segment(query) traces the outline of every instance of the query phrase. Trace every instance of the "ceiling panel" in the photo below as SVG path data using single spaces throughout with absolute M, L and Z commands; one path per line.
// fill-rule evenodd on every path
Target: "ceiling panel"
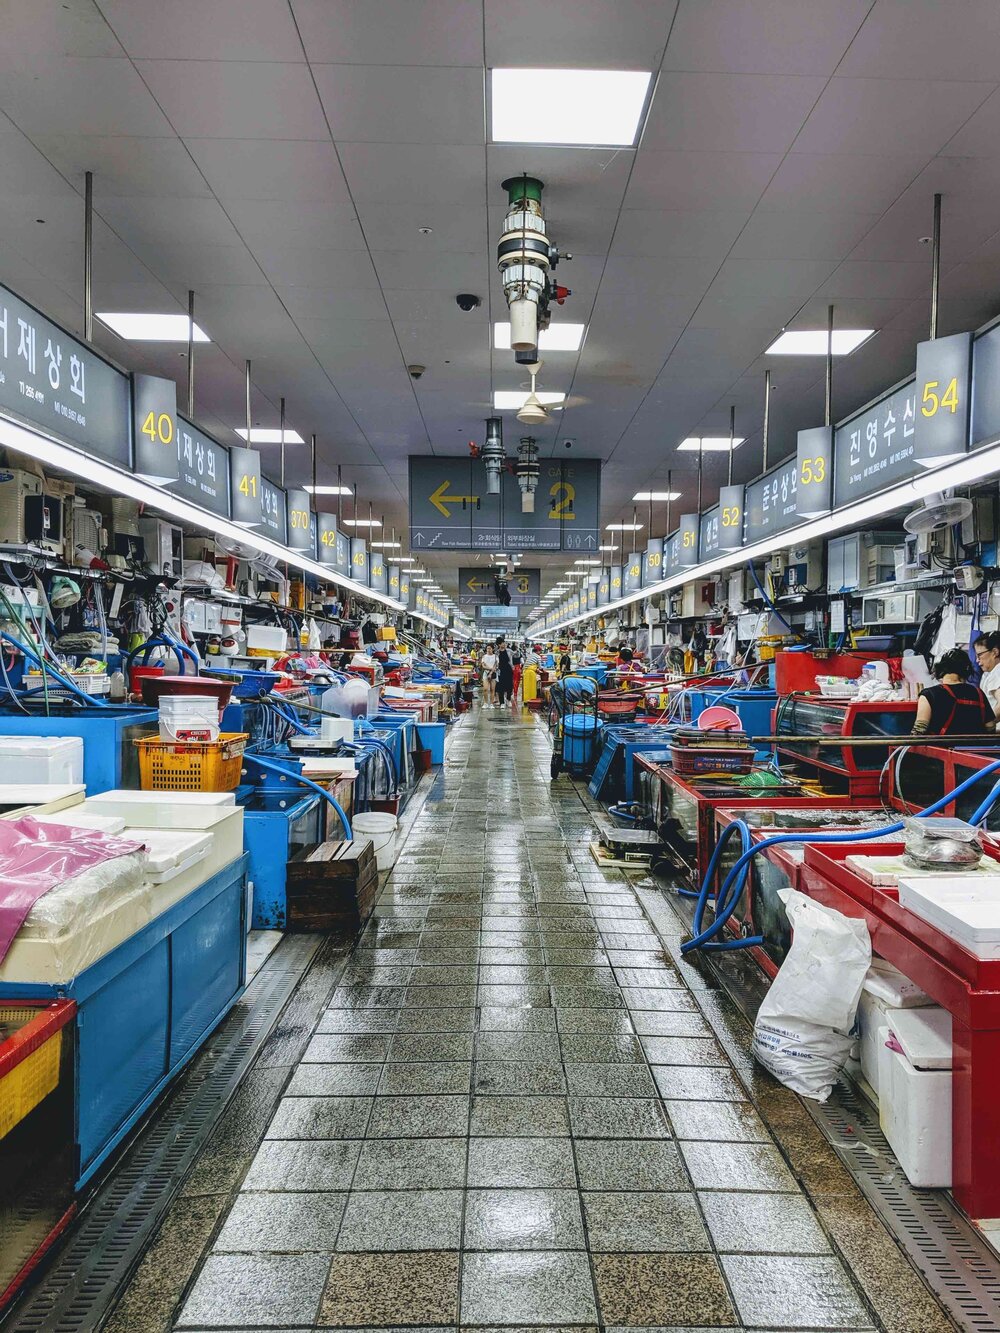
M 259 61 L 293 61 L 302 59 L 301 45 L 288 7 L 273 0 L 159 0 L 158 4 L 143 5 L 131 0 L 95 0 L 99 9 L 132 59 Z
M 326 139 L 328 135 L 319 100 L 303 64 L 208 60 L 141 60 L 135 65 L 178 134 L 185 138 L 280 139 Z
M 674 151 L 655 152 L 644 143 L 638 154 L 629 182 L 624 205 L 626 209 L 679 208 L 696 210 L 749 211 L 757 202 L 782 160 L 780 153 L 750 153 Z
M 917 81 L 932 79 L 995 80 L 1000 61 L 1000 29 L 994 0 L 962 0 L 958 3 L 942 4 L 937 0 L 878 0 L 848 51 L 839 73 L 876 80 L 897 77 L 902 73 Z
M 532 0 L 484 0 L 487 67 L 509 66 L 634 69 L 656 70 L 673 20 L 677 0 L 547 0 L 541 5 Z
M 351 250 L 365 250 L 365 240 L 351 204 L 336 206 L 325 200 L 260 200 L 226 199 L 226 210 L 242 238 L 252 248 L 259 244 Z
M 82 191 L 85 170 L 94 173 L 94 197 L 97 204 L 107 197 L 145 195 L 156 197 L 183 196 L 210 196 L 210 188 L 185 145 L 177 138 L 61 134 L 36 136 L 34 141 L 55 168 Z M 0 151 L 5 141 L 0 138 Z
M 365 252 L 305 246 L 291 246 L 280 243 L 272 244 L 259 243 L 254 248 L 254 255 L 269 281 L 277 285 L 315 284 L 326 287 L 341 285 L 346 289 L 371 292 L 373 300 L 378 303 L 377 291 L 378 285 L 370 258 Z
M 680 5 L 664 60 L 664 69 L 672 70 L 758 74 L 832 74 L 872 6 L 871 0 L 839 0 L 834 5 L 828 0 L 686 0 Z
M 88 0 L 75 0 L 71 3 L 42 3 L 38 0 L 3 0 L 3 41 L 0 45 L 0 66 L 22 64 L 29 59 L 33 62 L 40 56 L 112 57 L 123 55 L 122 47 L 95 4 Z
M 29 62 L 20 61 L 4 67 L 0 87 L 0 109 L 28 135 L 58 135 L 70 132 L 87 135 L 169 136 L 172 128 L 134 67 L 126 58 L 85 58 L 44 53 Z M 15 51 L 5 27 L 3 46 L 10 56 Z
M 263 139 L 188 139 L 185 144 L 212 191 L 220 200 L 245 199 L 296 203 L 304 201 L 324 202 L 342 210 L 350 210 L 351 201 L 334 145 L 316 140 L 282 141 Z
M 341 141 L 397 143 L 483 144 L 484 105 L 483 72 L 478 68 L 338 64 L 313 66 L 313 72 L 334 140 Z
M 365 206 L 360 210 L 365 238 L 374 251 L 412 251 L 415 263 L 420 264 L 424 255 L 448 253 L 454 250 L 487 255 L 488 239 L 485 212 L 479 199 L 467 205 L 431 210 L 424 206 L 410 204 Z M 431 235 L 421 235 L 420 227 L 432 227 Z
M 665 210 L 646 210 L 632 209 L 622 214 L 611 249 L 612 256 L 656 258 L 661 257 L 723 260 L 739 235 L 745 221 L 744 213 Z
M 911 298 L 930 288 L 930 255 L 926 247 L 911 252 L 916 257 L 912 260 L 891 262 L 851 259 L 839 265 L 817 289 L 817 294 L 823 298 L 834 299 L 864 297 L 898 299 Z
M 994 92 L 987 98 L 946 144 L 943 151 L 949 155 L 970 158 L 992 158 L 996 156 L 998 140 L 1000 133 L 1000 92 Z
M 796 151 L 811 153 L 881 154 L 904 153 L 934 153 L 940 150 L 992 91 L 994 85 L 932 79 L 834 77 L 826 87 L 796 141 Z
M 927 163 L 929 155 L 927 151 L 901 154 L 869 153 L 842 154 L 836 153 L 819 154 L 800 152 L 796 149 L 786 155 L 760 200 L 760 207 L 770 210 L 786 209 L 819 211 L 829 209 L 877 213 L 887 208 L 918 175 Z
M 618 210 L 635 156 L 631 150 L 622 149 L 563 147 L 531 147 L 489 144 L 486 155 L 489 204 L 503 209 L 508 199 L 501 187 L 502 180 L 528 171 L 541 179 L 545 187 L 543 207 L 553 226 L 553 234 L 557 236 L 559 221 L 596 209 L 612 207 Z
M 759 76 L 701 73 L 666 72 L 659 78 L 642 141 L 644 149 L 769 153 L 787 151 L 821 93 L 826 81 L 816 76 Z
M 732 252 L 734 258 L 789 260 L 842 260 L 878 221 L 878 214 L 843 210 L 816 212 L 798 212 L 758 208 L 735 243 Z
M 341 148 L 340 154 L 353 196 L 358 203 L 412 205 L 435 209 L 444 200 L 454 199 L 464 203 L 475 199 L 477 191 L 484 200 L 484 153 L 482 147 L 429 145 L 345 143 Z
M 408 0 L 292 0 L 291 7 L 311 62 L 435 66 L 469 65 L 481 67 L 483 62 L 482 10 L 467 0 L 421 0 L 419 6 Z

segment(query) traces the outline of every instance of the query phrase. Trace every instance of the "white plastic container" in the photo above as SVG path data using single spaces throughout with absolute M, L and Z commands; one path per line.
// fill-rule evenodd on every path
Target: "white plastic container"
M 39 785 L 44 784 L 76 784 L 83 782 L 83 740 L 76 737 L 60 737 L 0 736 L 0 773 L 5 784 Z
M 164 694 L 159 697 L 159 730 L 161 739 L 167 741 L 217 741 L 220 733 L 218 699 L 212 696 L 177 694 Z
M 894 1026 L 880 1029 L 879 1066 L 879 1101 L 880 1125 L 910 1183 L 916 1187 L 949 1188 L 952 1182 L 952 1087 L 950 1014 L 937 1007 L 899 1011 L 894 1017 Z M 890 1032 L 902 1051 L 889 1048 Z
M 354 741 L 354 724 L 352 719 L 334 716 L 323 716 L 320 722 L 320 737 L 325 742 Z
M 381 812 L 370 812 L 355 815 L 352 820 L 352 829 L 355 834 L 362 834 L 372 839 L 378 870 L 390 870 L 394 861 L 394 841 L 398 821 L 394 815 Z
M 288 642 L 288 636 L 286 630 L 279 626 L 250 625 L 246 630 L 246 644 L 248 652 L 256 654 L 267 654 L 279 656 L 287 652 Z
M 899 879 L 899 904 L 915 913 L 960 944 L 977 958 L 987 960 L 1000 959 L 1000 876 L 979 876 L 969 874 L 935 876 L 922 879 Z

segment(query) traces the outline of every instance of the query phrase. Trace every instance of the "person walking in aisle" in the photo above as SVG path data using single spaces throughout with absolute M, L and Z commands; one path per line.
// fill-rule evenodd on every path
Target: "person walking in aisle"
M 482 693 L 481 699 L 483 707 L 496 707 L 496 678 L 498 659 L 492 645 L 488 645 L 486 649 L 481 655 L 479 664 Z
M 512 663 L 510 651 L 505 644 L 501 644 L 498 655 L 497 682 L 497 692 L 499 705 L 503 706 L 511 702 L 514 685 L 513 663 Z
M 512 699 L 516 703 L 521 683 L 524 658 L 524 650 L 522 645 L 514 645 L 512 649 L 513 684 L 512 689 Z

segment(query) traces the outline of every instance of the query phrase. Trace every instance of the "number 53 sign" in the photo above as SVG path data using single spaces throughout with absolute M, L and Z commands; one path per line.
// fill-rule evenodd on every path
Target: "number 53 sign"
M 972 335 L 966 332 L 919 343 L 917 348 L 916 405 L 914 448 L 915 457 L 921 466 L 928 467 L 964 455 L 968 447 L 971 392 Z

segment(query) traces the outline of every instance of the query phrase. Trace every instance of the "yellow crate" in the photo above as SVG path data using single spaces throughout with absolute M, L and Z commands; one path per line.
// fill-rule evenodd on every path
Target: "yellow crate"
M 6 1028 L 15 1024 L 22 1030 L 0 1044 L 0 1116 L 0 1139 L 7 1135 L 57 1087 L 59 1079 L 63 1030 L 61 1024 L 65 1020 L 50 1011 L 24 1007 L 0 1007 L 0 1026 Z M 21 1058 L 20 1052 L 26 1045 L 35 1047 Z
M 242 767 L 242 758 L 249 736 L 243 733 L 222 733 L 216 742 L 174 742 L 162 740 L 156 735 L 138 739 L 134 742 L 139 752 L 141 789 L 148 790 L 221 792 L 234 790 L 239 784 Z

